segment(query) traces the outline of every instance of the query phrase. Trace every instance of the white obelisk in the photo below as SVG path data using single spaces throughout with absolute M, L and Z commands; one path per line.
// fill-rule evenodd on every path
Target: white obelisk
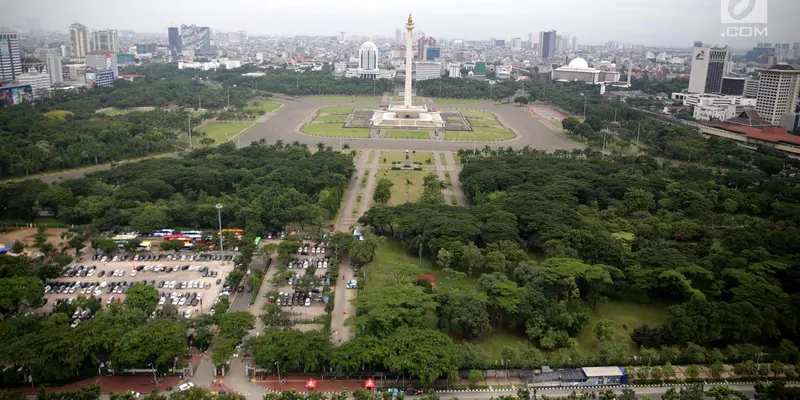
M 410 12 L 406 26 L 407 32 L 406 55 L 406 64 L 404 96 L 404 107 L 409 109 L 412 105 L 412 82 L 413 42 L 413 33 L 414 26 Z

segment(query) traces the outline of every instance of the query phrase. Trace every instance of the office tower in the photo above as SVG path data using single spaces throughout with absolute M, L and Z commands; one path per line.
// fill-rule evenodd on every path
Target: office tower
M 92 51 L 104 51 L 119 52 L 119 35 L 117 30 L 101 30 L 92 32 L 91 38 L 91 45 Z
M 51 84 L 59 83 L 63 82 L 62 59 L 57 55 L 53 52 L 50 56 L 49 54 L 45 60 L 46 70 Z
M 514 37 L 516 38 L 512 38 L 512 50 L 517 50 L 515 51 L 521 50 L 522 39 L 518 37 Z
M 347 32 L 340 32 L 339 37 L 339 43 L 345 43 L 347 38 L 346 33 Z
M 69 27 L 70 41 L 70 57 L 75 58 L 83 58 L 90 51 L 89 42 L 89 33 L 87 27 L 78 23 L 74 23 Z
M 761 69 L 757 94 L 757 103 L 756 108 L 762 119 L 774 125 L 778 125 L 784 115 L 794 113 L 796 104 L 800 90 L 800 70 L 794 68 L 786 63 L 779 63 L 767 69 Z
M 528 40 L 530 48 L 531 49 L 533 49 L 535 43 L 533 37 L 533 33 L 529 33 L 528 36 Z
M 171 55 L 174 57 L 182 51 L 181 44 L 181 39 L 178 27 L 168 27 L 168 49 Z
M 688 91 L 691 93 L 720 93 L 722 86 L 722 81 L 726 72 L 730 54 L 728 47 L 695 47 L 692 56 L 690 78 Z
M 32 89 L 32 94 L 35 100 L 45 97 L 51 85 L 49 74 L 32 70 L 16 76 L 20 85 L 30 85 Z
M 574 35 L 572 38 L 572 50 L 575 51 L 577 50 L 577 43 L 576 38 Z
M 440 59 L 441 57 L 441 49 L 438 47 L 434 47 L 426 46 L 425 57 L 425 61 L 435 61 Z
M 241 29 L 238 33 L 238 37 L 239 45 L 243 50 L 245 53 L 248 49 L 248 37 L 246 31 L 242 30 Z
M 396 29 L 395 32 L 395 42 L 397 43 L 401 43 L 402 38 L 401 34 L 401 30 L 400 29 Z
M 364 42 L 359 49 L 359 56 L 358 73 L 361 78 L 376 79 L 378 72 L 379 74 L 377 60 L 378 48 L 373 42 Z
M 540 35 L 541 39 L 540 46 L 540 54 L 542 59 L 550 59 L 556 56 L 556 48 L 557 34 L 555 30 L 550 31 L 542 32 Z
M 418 45 L 417 50 L 417 60 L 425 60 L 426 52 L 427 47 L 436 47 L 436 39 L 429 37 L 423 37 L 418 38 L 417 45 Z
M 199 27 L 195 25 L 181 25 L 180 40 L 181 42 L 182 50 L 191 50 L 195 52 L 195 54 L 206 54 L 210 53 L 211 47 L 211 29 L 208 27 Z
M 19 40 L 17 34 L 8 32 L 4 33 L 0 32 L 0 82 L 15 81 L 18 76 L 22 74 L 22 63 L 19 45 Z

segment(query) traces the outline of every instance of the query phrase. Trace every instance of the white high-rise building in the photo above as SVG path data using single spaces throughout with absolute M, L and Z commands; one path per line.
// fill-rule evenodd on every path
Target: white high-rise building
M 695 47 L 692 56 L 690 78 L 688 92 L 693 93 L 720 93 L 722 88 L 722 80 L 728 70 L 728 65 L 730 54 L 727 47 Z
M 70 45 L 70 57 L 75 58 L 84 58 L 90 50 L 89 43 L 89 33 L 87 27 L 78 23 L 74 23 L 69 27 Z
M 47 57 L 45 61 L 46 65 L 46 70 L 48 74 L 51 85 L 57 83 L 63 82 L 63 78 L 62 61 L 61 57 L 54 54 L 52 54 Z
M 402 38 L 401 31 L 400 29 L 396 29 L 395 32 L 395 42 L 398 43 L 403 43 L 401 42 Z
M 518 51 L 521 50 L 522 40 L 521 38 L 517 37 L 513 38 L 512 39 L 512 50 Z
M 460 69 L 461 67 L 459 63 L 449 63 L 447 67 L 448 69 L 448 74 L 450 78 L 459 78 L 461 77 L 461 73 Z
M 22 74 L 22 68 L 21 57 L 18 38 L 16 33 L 0 33 L 0 82 L 15 80 L 18 76 Z
M 117 30 L 101 30 L 92 32 L 91 38 L 91 43 L 92 51 L 105 51 L 118 52 L 120 51 L 119 44 L 119 35 Z
M 786 114 L 794 113 L 800 91 L 800 70 L 794 68 L 786 63 L 779 63 L 767 69 L 760 70 L 760 76 L 758 85 L 756 109 L 762 119 L 774 125 L 780 124 L 781 118 Z
M 241 30 L 238 33 L 238 38 L 239 46 L 246 52 L 248 49 L 248 36 L 246 32 L 247 31 Z
M 358 64 L 358 74 L 361 78 L 372 79 L 376 79 L 379 72 L 377 59 L 378 49 L 374 43 L 370 42 L 364 42 L 359 49 Z
M 339 37 L 339 43 L 345 43 L 347 39 L 347 37 L 346 32 L 340 32 Z

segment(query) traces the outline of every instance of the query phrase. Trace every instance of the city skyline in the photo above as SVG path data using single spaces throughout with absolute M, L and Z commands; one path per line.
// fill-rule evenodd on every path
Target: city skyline
M 353 0 L 343 0 L 332 8 L 318 0 L 275 0 L 264 3 L 253 0 L 233 0 L 226 3 L 224 8 L 199 5 L 182 0 L 167 3 L 144 0 L 137 4 L 144 10 L 153 10 L 150 15 L 136 14 L 141 18 L 131 19 L 121 14 L 83 13 L 106 3 L 96 0 L 76 0 L 66 4 L 48 0 L 47 11 L 43 13 L 41 4 L 33 5 L 16 2 L 0 18 L 0 25 L 12 28 L 23 26 L 28 19 L 36 19 L 41 28 L 53 31 L 66 31 L 71 23 L 79 22 L 94 30 L 110 29 L 131 30 L 144 33 L 165 32 L 167 27 L 185 24 L 211 27 L 215 31 L 246 31 L 252 35 L 320 35 L 333 36 L 344 30 L 350 35 L 377 35 L 389 37 L 402 23 L 401 15 L 411 12 L 419 16 L 419 25 L 429 36 L 470 40 L 485 40 L 491 37 L 509 38 L 527 37 L 527 33 L 552 30 L 568 32 L 580 38 L 583 44 L 602 44 L 609 40 L 655 46 L 690 46 L 695 40 L 744 48 L 759 42 L 794 42 L 800 38 L 800 27 L 792 24 L 791 17 L 800 14 L 800 3 L 789 0 L 772 0 L 769 4 L 768 37 L 746 38 L 720 37 L 724 27 L 720 19 L 720 3 L 715 0 L 696 2 L 689 0 L 610 0 L 601 6 L 587 0 L 571 0 L 533 5 L 519 4 L 512 0 L 500 0 L 488 9 L 475 0 L 460 1 L 449 0 L 433 3 L 411 0 L 405 3 L 381 3 L 366 9 Z

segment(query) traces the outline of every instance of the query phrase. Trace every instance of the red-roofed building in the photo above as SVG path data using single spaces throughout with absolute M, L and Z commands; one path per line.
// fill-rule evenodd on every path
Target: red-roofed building
M 769 145 L 788 152 L 800 154 L 800 136 L 793 135 L 787 132 L 784 128 L 772 125 L 762 119 L 756 110 L 752 109 L 746 109 L 734 118 L 720 122 L 706 122 L 701 125 L 720 129 L 729 132 L 744 136 L 743 141 L 758 145 Z M 706 133 L 714 134 L 714 131 L 703 130 Z

